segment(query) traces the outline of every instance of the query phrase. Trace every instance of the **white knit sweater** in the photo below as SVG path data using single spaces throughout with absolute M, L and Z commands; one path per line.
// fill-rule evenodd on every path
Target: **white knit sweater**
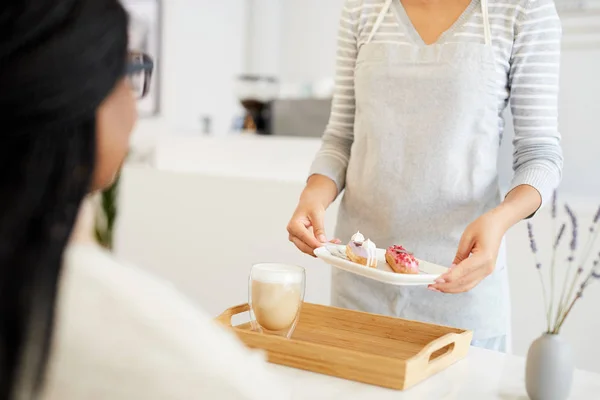
M 271 372 L 262 355 L 249 351 L 229 332 L 214 323 L 210 317 L 195 307 L 170 286 L 135 268 L 118 263 L 109 255 L 92 244 L 79 244 L 70 246 L 66 253 L 57 311 L 57 322 L 52 353 L 43 400 L 141 400 L 242 399 L 246 400 L 289 399 L 291 395 L 283 385 L 283 381 Z

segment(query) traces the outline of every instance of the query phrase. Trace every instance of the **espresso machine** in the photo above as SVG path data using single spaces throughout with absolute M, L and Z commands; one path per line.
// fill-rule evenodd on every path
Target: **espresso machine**
M 278 94 L 278 81 L 275 77 L 255 75 L 242 75 L 237 78 L 236 89 L 237 97 L 245 110 L 241 129 L 246 132 L 267 135 L 271 135 L 271 114 L 272 104 Z

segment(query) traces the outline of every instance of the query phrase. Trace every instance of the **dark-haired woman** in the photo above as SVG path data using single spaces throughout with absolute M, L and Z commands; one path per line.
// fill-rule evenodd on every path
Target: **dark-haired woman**
M 147 56 L 127 52 L 127 15 L 118 0 L 5 0 L 0 9 L 0 399 L 17 400 L 44 399 L 48 400 L 93 399 L 127 400 L 256 399 L 288 399 L 268 370 L 262 358 L 250 352 L 170 287 L 132 267 L 122 265 L 91 243 L 71 242 L 73 229 L 85 195 L 110 184 L 123 162 L 136 116 L 134 94 L 146 94 L 152 63 Z

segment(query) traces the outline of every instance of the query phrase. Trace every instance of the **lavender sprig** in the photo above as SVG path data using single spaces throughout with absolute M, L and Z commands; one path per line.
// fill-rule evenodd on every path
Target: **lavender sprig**
M 588 241 L 584 249 L 582 263 L 585 263 L 587 259 L 595 241 L 598 236 L 598 232 L 594 232 L 594 229 L 598 221 L 595 216 L 590 229 L 592 233 L 589 237 Z M 572 280 L 571 287 L 565 300 L 566 301 L 572 298 L 575 291 L 577 281 L 578 281 L 583 274 L 583 269 L 581 265 Z M 590 276 L 588 276 L 584 282 L 589 282 Z M 594 268 L 589 273 L 595 273 Z M 583 290 L 584 286 L 580 289 Z M 581 296 L 577 297 L 580 298 Z
M 568 205 L 565 205 L 565 209 L 571 221 L 572 227 L 572 239 L 570 243 L 570 248 L 572 252 L 575 252 L 577 248 L 578 228 L 578 224 L 577 219 L 574 213 Z
M 566 225 L 564 222 L 561 226 L 561 227 L 557 236 L 554 244 L 554 249 L 557 249 L 563 236 L 566 229 Z
M 600 205 L 595 215 L 591 226 L 589 230 L 592 234 L 595 230 L 596 226 L 600 221 Z
M 558 247 L 566 229 L 566 225 L 567 224 L 563 223 L 560 228 L 555 240 L 553 249 L 551 265 L 550 274 L 550 305 L 549 314 L 554 316 L 555 299 L 555 295 L 556 291 L 555 286 L 555 280 L 556 272 L 555 274 L 556 266 L 556 251 Z M 555 220 L 553 220 L 553 232 L 554 230 Z M 556 305 L 557 311 L 561 304 Z
M 533 254 L 536 254 L 537 252 L 537 247 L 533 233 L 533 227 L 531 223 L 529 221 L 527 224 L 529 240 L 530 242 L 530 247 Z
M 594 260 L 594 266 L 586 278 L 581 284 L 579 289 L 575 296 L 570 303 L 568 307 L 561 317 L 559 323 L 558 321 L 553 332 L 553 333 L 557 334 L 567 318 L 577 301 L 583 297 L 583 291 L 590 285 L 592 279 L 600 279 L 600 272 L 596 271 L 599 261 L 600 260 Z
M 577 301 L 582 298 L 584 291 L 591 282 L 592 279 L 600 279 L 600 271 L 597 270 L 600 263 L 600 254 L 598 254 L 598 259 L 594 260 L 593 265 L 587 276 L 580 285 L 578 290 L 574 297 L 573 296 L 574 289 L 577 281 L 577 278 L 582 275 L 584 271 L 581 266 L 578 268 L 576 276 L 573 280 L 571 289 L 568 296 L 565 301 L 573 297 L 569 305 L 563 309 L 562 315 L 558 316 L 553 332 L 557 334 Z M 585 263 L 593 246 L 597 239 L 599 231 L 597 229 L 594 234 L 591 234 L 586 247 L 588 251 L 584 252 L 584 256 L 582 259 L 582 264 Z M 599 219 L 594 218 L 593 227 L 597 224 Z
M 556 311 L 555 322 L 555 326 L 557 326 L 566 307 L 569 297 L 566 295 L 569 293 L 567 289 L 571 280 L 576 281 L 577 276 L 576 272 L 572 279 L 572 266 L 577 246 L 578 226 L 577 218 L 571 208 L 565 203 L 565 210 L 570 219 L 572 228 L 572 236 L 570 244 L 571 253 L 568 258 L 569 265 L 565 274 L 565 278 Z
M 554 308 L 554 273 L 557 250 L 566 231 L 567 224 L 561 224 L 560 229 L 556 233 L 557 205 L 557 197 L 554 191 L 552 202 L 552 227 L 555 234 L 553 245 L 551 272 L 551 294 L 549 307 L 542 269 L 542 265 L 538 259 L 538 245 L 535 240 L 532 223 L 527 223 L 529 244 L 535 259 L 535 266 L 538 272 L 542 286 L 542 290 L 547 313 L 548 332 L 558 334 L 562 326 L 578 300 L 582 298 L 585 290 L 592 282 L 600 281 L 600 253 L 593 263 L 592 267 L 586 274 L 585 267 L 589 254 L 600 234 L 600 207 L 594 215 L 593 221 L 590 227 L 590 234 L 582 252 L 583 257 L 579 259 L 578 248 L 578 221 L 576 215 L 568 205 L 563 206 L 572 228 L 572 236 L 568 245 L 570 252 L 568 259 L 569 264 L 567 269 L 560 299 Z M 574 257 L 578 255 L 576 263 Z
M 566 228 L 566 224 L 563 223 L 556 238 L 554 245 L 554 250 L 552 256 L 550 271 L 550 302 L 549 307 L 547 311 L 548 317 L 547 316 L 549 326 L 551 323 L 553 313 L 554 315 L 555 295 L 556 290 L 555 290 L 556 250 L 558 246 Z M 552 207 L 551 211 L 552 219 L 552 232 L 555 233 L 556 231 L 557 203 L 557 190 L 554 189 L 552 199 Z
M 532 251 L 536 264 L 536 268 L 538 272 L 539 277 L 542 288 L 543 299 L 546 312 L 547 331 L 549 332 L 551 327 L 551 314 L 546 291 L 546 288 L 541 269 L 542 266 L 537 257 L 537 247 L 533 232 L 533 228 L 532 224 L 528 221 L 527 225 L 531 251 Z
M 583 292 L 585 288 L 588 285 L 584 285 L 585 281 L 581 286 L 574 299 L 573 299 L 563 315 L 561 317 L 559 321 L 557 321 L 556 325 L 553 332 L 554 334 L 558 334 L 564 322 L 570 313 L 574 306 L 577 301 L 578 300 L 583 297 Z

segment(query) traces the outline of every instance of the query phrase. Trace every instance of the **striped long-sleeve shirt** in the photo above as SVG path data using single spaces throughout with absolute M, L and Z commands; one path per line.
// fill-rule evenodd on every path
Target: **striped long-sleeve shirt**
M 489 0 L 489 14 L 497 76 L 498 128 L 500 138 L 504 127 L 503 112 L 510 102 L 515 131 L 513 168 L 515 172 L 511 188 L 523 184 L 528 184 L 536 188 L 542 196 L 543 201 L 547 200 L 560 181 L 563 162 L 557 116 L 561 35 L 561 24 L 552 0 Z M 341 16 L 338 41 L 336 83 L 330 120 L 323 137 L 323 144 L 312 165 L 311 174 L 320 174 L 330 177 L 337 185 L 340 192 L 344 188 L 346 173 L 351 154 L 356 108 L 354 85 L 354 73 L 357 56 L 368 39 L 377 18 L 384 5 L 384 0 L 347 0 Z M 452 33 L 444 37 L 444 42 L 458 42 L 485 43 L 483 17 L 480 7 L 476 7 Z M 372 43 L 386 43 L 398 45 L 414 45 L 407 37 L 406 29 L 390 9 L 372 39 Z

